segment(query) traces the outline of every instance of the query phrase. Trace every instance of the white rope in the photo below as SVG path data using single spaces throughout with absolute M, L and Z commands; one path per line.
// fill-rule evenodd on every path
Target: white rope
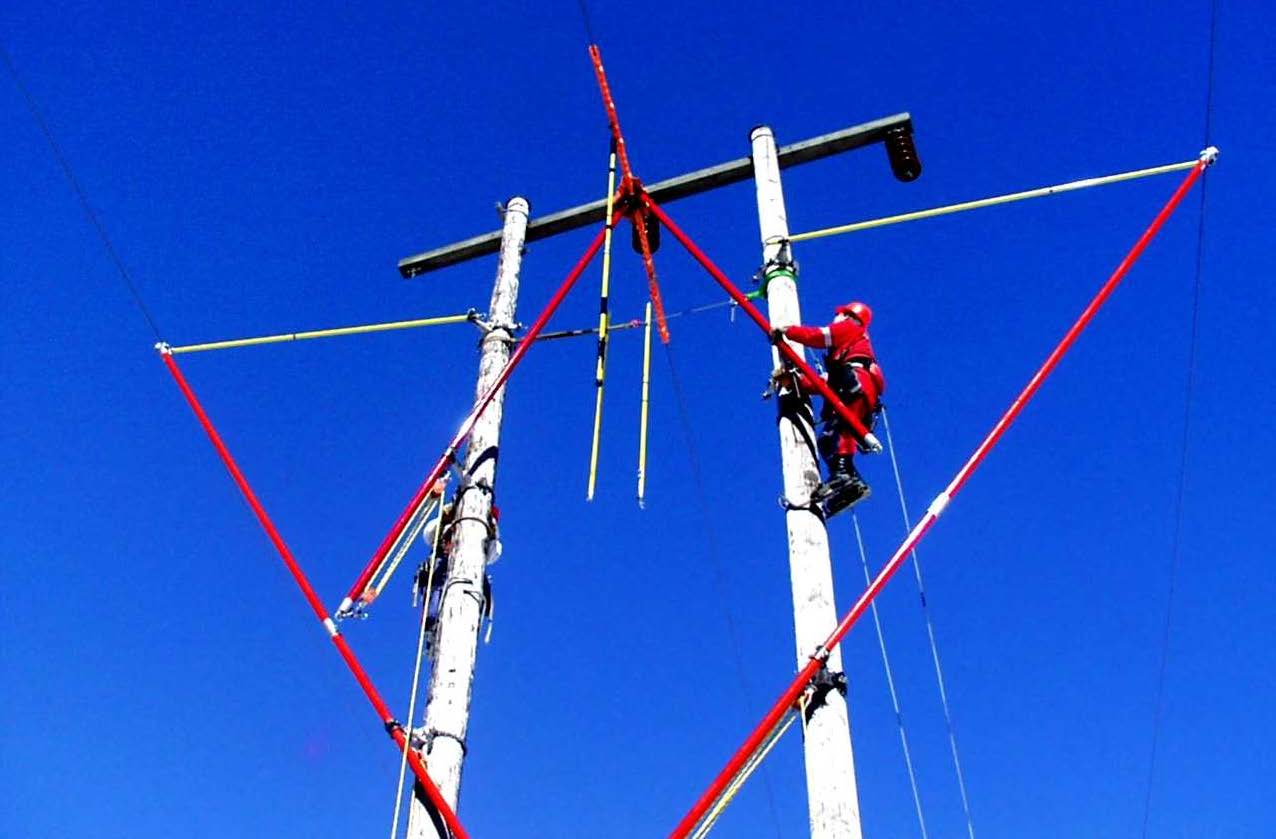
M 396 839 L 400 820 L 405 784 L 407 762 L 407 751 L 412 748 L 412 735 L 415 710 L 424 655 L 424 645 L 436 559 L 442 526 L 442 504 L 440 503 L 439 525 L 436 526 L 428 563 L 426 592 L 423 600 L 420 626 L 405 735 L 405 742 L 399 769 L 394 811 L 390 839 Z
M 888 655 L 876 600 L 870 604 L 891 701 L 897 724 L 904 760 L 906 767 L 921 835 L 923 839 L 928 837 L 916 776 L 892 669 Z M 852 510 L 852 521 L 866 583 L 871 586 L 872 578 L 868 564 L 867 555 L 857 515 Z
M 911 556 L 919 593 L 920 602 L 927 630 L 931 654 L 948 735 L 953 762 L 969 838 L 974 839 L 975 833 L 963 773 L 960 762 L 954 726 L 932 620 L 929 610 L 919 559 L 914 549 Z M 881 413 L 906 533 L 912 530 L 912 523 L 907 506 L 887 412 L 884 406 Z

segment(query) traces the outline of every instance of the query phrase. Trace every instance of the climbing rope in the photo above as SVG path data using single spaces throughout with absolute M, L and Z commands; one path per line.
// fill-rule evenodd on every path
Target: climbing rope
M 927 839 L 927 831 L 916 776 L 901 708 L 886 645 L 878 608 L 875 601 L 870 605 L 893 711 L 895 715 L 905 764 L 911 789 L 920 831 L 922 839 Z M 872 578 L 870 573 L 866 551 L 857 514 L 852 510 L 852 521 L 866 584 L 871 584 Z
M 932 618 L 929 607 L 919 559 L 915 547 L 909 552 L 919 595 L 919 600 L 926 627 L 933 666 L 950 746 L 950 751 L 960 794 L 969 839 L 974 839 L 974 831 L 964 776 L 960 761 L 954 725 Z M 912 530 L 912 520 L 909 513 L 894 444 L 887 409 L 883 406 L 881 414 L 900 507 L 906 534 Z
M 477 313 L 473 309 L 466 314 L 376 323 L 370 324 L 228 340 L 171 347 L 172 354 L 180 354 L 313 339 L 372 333 L 460 323 L 477 320 Z
M 665 353 L 682 432 L 687 451 L 691 475 L 707 549 L 732 649 L 738 678 L 744 695 L 750 694 L 750 686 L 744 665 L 738 629 L 732 614 L 726 583 L 727 578 L 718 549 L 715 533 L 710 523 L 713 519 L 700 465 L 700 461 L 681 383 L 671 344 L 665 344 Z M 782 835 L 778 813 L 769 774 L 764 769 L 763 780 L 769 808 L 777 837 Z
M 1205 231 L 1206 189 L 1209 181 L 1204 181 L 1200 192 L 1193 291 L 1188 346 L 1188 367 L 1186 375 L 1182 433 L 1176 494 L 1168 590 L 1162 634 L 1153 716 L 1152 731 L 1141 835 L 1145 839 L 1148 835 L 1157 753 L 1162 725 L 1165 685 L 1171 641 L 1178 571 L 1181 560 L 1181 542 L 1191 425 L 1191 411 L 1194 397 L 1199 327 L 1199 307 L 1202 285 L 1202 268 Z M 1212 125 L 1217 19 L 1217 0 L 1211 0 L 1207 79 L 1204 126 L 1204 144 L 1209 147 Z
M 407 738 L 400 765 L 395 800 L 395 804 L 390 839 L 396 839 L 401 813 L 407 765 L 407 752 L 412 748 L 411 735 L 424 657 L 424 643 L 426 635 L 430 603 L 437 553 L 443 529 L 442 505 L 440 504 L 439 521 L 435 529 L 428 560 L 427 581 L 422 606 L 422 610 L 408 711 Z
M 1190 169 L 1198 164 L 1198 160 L 1193 160 L 1104 176 L 1077 180 L 1061 184 L 948 205 L 925 210 L 911 212 L 790 235 L 783 241 L 796 242 L 821 238 L 961 212 L 1115 183 Z

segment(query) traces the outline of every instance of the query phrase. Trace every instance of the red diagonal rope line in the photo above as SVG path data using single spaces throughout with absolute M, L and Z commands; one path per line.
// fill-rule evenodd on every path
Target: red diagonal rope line
M 622 181 L 620 192 L 623 198 L 633 197 L 639 187 L 633 175 L 614 100 L 601 58 L 601 52 L 596 44 L 590 44 L 588 49 L 622 170 Z M 662 342 L 668 345 L 670 336 L 662 297 L 649 241 L 645 218 L 636 212 L 629 217 L 637 229 L 644 266 L 648 280 L 649 292 Z
M 161 345 L 161 357 L 233 479 L 292 576 L 315 615 L 324 626 L 338 652 L 357 681 L 389 734 L 406 756 L 414 774 L 456 839 L 468 839 L 468 834 L 430 777 L 419 754 L 409 746 L 406 735 L 375 687 L 363 666 L 329 617 L 326 608 L 240 469 L 166 346 Z
M 763 332 L 770 336 L 771 328 L 768 320 L 695 243 L 650 196 L 644 193 L 640 199 L 670 232 L 705 269 Z M 852 428 L 857 438 L 865 442 L 872 448 L 878 448 L 879 444 L 856 414 L 849 409 L 826 382 L 786 340 L 775 341 L 775 346 L 788 361 L 797 367 L 812 384 L 816 390 Z
M 776 702 L 670 835 L 670 839 L 685 839 L 825 664 L 830 653 L 837 646 L 971 476 L 1040 388 L 1119 284 L 1212 160 L 1203 153 L 1201 161 L 1194 167 L 1055 348 L 945 489 L 934 501 L 881 571 Z

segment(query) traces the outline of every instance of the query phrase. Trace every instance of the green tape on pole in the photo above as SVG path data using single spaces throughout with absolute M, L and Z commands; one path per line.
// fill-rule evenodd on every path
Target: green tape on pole
M 787 268 L 777 268 L 770 271 L 765 274 L 759 288 L 755 293 L 758 297 L 767 298 L 767 290 L 770 282 L 777 277 L 786 277 L 792 279 L 796 284 L 796 273 L 793 269 Z

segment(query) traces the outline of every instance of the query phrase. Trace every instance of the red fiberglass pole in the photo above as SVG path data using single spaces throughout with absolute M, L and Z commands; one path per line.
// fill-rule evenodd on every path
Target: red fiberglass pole
M 376 689 L 367 673 L 330 617 L 324 605 L 236 463 L 175 361 L 167 346 L 160 344 L 159 348 L 164 362 L 241 492 L 293 577 L 310 607 L 325 628 L 337 650 L 364 692 L 386 729 L 401 751 L 405 752 L 414 774 L 456 839 L 467 839 L 468 835 L 430 777 L 419 754 L 408 746 L 406 734 Z
M 1014 401 L 946 488 L 936 498 L 881 571 L 785 691 L 712 783 L 670 835 L 671 839 L 683 839 L 690 833 L 771 731 L 791 708 L 825 664 L 827 658 L 889 580 L 1025 407 L 1125 276 L 1206 168 L 1216 159 L 1218 150 L 1211 148 L 1202 152 L 1200 162 L 1193 168 L 1133 247 Z
M 752 320 L 766 333 L 770 336 L 771 326 L 767 319 L 688 236 L 674 222 L 660 206 L 643 192 L 641 199 L 687 250 L 707 271 Z M 853 429 L 858 439 L 865 442 L 871 449 L 880 450 L 880 444 L 859 419 L 837 396 L 828 383 L 814 371 L 799 352 L 786 341 L 781 340 L 774 343 L 783 356 L 799 369 L 821 395 Z
M 443 453 L 357 579 L 339 608 L 337 615 L 347 614 L 363 594 L 370 580 L 426 495 L 456 458 L 460 447 L 470 435 L 476 422 L 506 382 L 571 289 L 602 246 L 606 231 L 604 227 L 597 234 L 577 263 L 571 270 L 537 319 L 517 345 L 491 388 L 478 400 Z M 611 219 L 612 226 L 624 213 L 618 209 Z

